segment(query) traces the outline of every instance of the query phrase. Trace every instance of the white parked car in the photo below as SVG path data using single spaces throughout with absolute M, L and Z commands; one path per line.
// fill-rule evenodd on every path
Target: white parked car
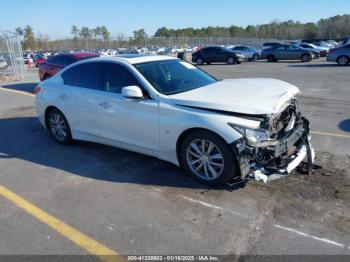
M 299 111 L 296 97 L 300 92 L 298 88 L 283 81 L 271 79 L 235 79 L 219 81 L 193 65 L 176 58 L 164 56 L 127 55 L 111 58 L 96 58 L 75 63 L 61 71 L 35 88 L 37 113 L 40 120 L 58 143 L 69 144 L 73 139 L 90 141 L 109 145 L 149 155 L 184 167 L 193 178 L 211 185 L 220 185 L 238 179 L 244 179 L 249 176 L 291 172 L 307 156 L 311 167 L 314 157 L 314 153 L 309 142 L 309 124 Z

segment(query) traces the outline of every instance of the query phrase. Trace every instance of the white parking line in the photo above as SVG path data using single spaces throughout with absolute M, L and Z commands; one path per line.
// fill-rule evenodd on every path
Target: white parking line
M 181 196 L 182 198 L 187 200 L 193 203 L 199 204 L 206 207 L 211 208 L 218 210 L 225 210 L 225 211 L 234 215 L 237 216 L 244 218 L 247 218 L 247 216 L 241 213 L 233 211 L 233 210 L 225 208 L 218 206 L 205 202 L 191 198 L 185 196 Z
M 294 233 L 301 236 L 310 238 L 316 240 L 332 245 L 337 246 L 343 248 L 348 248 L 350 251 L 350 246 L 346 247 L 346 245 L 339 243 L 335 241 L 324 238 L 320 238 L 294 229 L 278 225 L 273 225 L 274 227 L 287 231 Z
M 218 206 L 214 205 L 204 202 L 197 200 L 184 196 L 181 197 L 191 202 L 199 204 L 207 207 L 212 208 L 219 210 L 223 210 L 223 207 Z

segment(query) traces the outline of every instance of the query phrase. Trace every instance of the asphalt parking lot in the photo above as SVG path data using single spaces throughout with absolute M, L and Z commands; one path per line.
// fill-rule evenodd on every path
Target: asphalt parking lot
M 35 118 L 33 88 L 38 80 L 36 68 L 30 70 L 26 82 L 3 84 L 0 93 L 0 254 L 5 255 L 69 255 L 90 254 L 157 255 L 161 254 L 204 255 L 256 254 L 263 255 L 350 255 L 350 71 L 350 67 L 341 67 L 325 62 L 315 62 L 307 64 L 298 62 L 276 63 L 257 62 L 231 66 L 225 65 L 201 66 L 204 70 L 219 78 L 267 77 L 280 79 L 297 85 L 301 90 L 300 106 L 311 122 L 314 146 L 317 152 L 317 169 L 313 175 L 307 175 L 298 170 L 287 178 L 266 184 L 250 181 L 245 185 L 216 189 L 209 189 L 187 178 L 183 171 L 170 164 L 138 154 L 101 145 L 79 142 L 69 147 L 58 145 L 49 136 Z M 337 260 L 342 261 L 347 257 L 338 256 Z

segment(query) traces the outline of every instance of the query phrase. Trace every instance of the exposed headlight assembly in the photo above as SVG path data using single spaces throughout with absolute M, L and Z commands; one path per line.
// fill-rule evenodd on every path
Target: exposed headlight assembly
M 262 142 L 270 140 L 269 139 L 269 135 L 268 131 L 263 130 L 259 130 L 247 128 L 245 127 L 239 126 L 229 123 L 229 125 L 242 135 L 247 141 L 247 144 L 254 146 Z

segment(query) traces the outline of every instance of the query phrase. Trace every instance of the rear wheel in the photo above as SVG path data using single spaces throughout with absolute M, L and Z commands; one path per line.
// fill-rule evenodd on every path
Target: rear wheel
M 196 62 L 198 66 L 199 65 L 203 65 L 204 62 L 202 58 L 197 58 Z
M 48 114 L 47 122 L 47 126 L 52 136 L 58 143 L 66 145 L 71 143 L 72 142 L 72 138 L 70 128 L 68 123 L 63 113 L 56 109 L 51 109 Z
M 348 65 L 350 61 L 349 62 L 349 57 L 345 56 L 340 56 L 337 60 L 338 65 L 343 66 L 344 66 Z
M 181 162 L 183 167 L 184 167 L 191 177 L 204 184 L 215 186 L 217 186 L 225 184 L 234 178 L 240 175 L 240 172 L 237 165 L 233 151 L 227 143 L 217 135 L 211 132 L 202 130 L 200 131 L 196 131 L 188 135 L 184 140 L 181 147 Z
M 310 54 L 304 54 L 304 56 L 303 54 L 301 58 L 302 62 L 309 62 L 313 59 L 312 58 Z

